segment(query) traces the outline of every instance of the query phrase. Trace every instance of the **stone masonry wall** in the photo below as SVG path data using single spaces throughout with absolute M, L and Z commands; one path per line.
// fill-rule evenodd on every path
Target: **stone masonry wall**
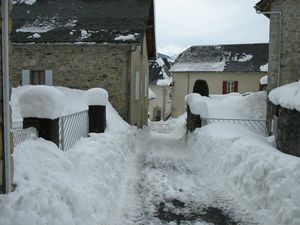
M 276 87 L 277 81 L 277 76 L 279 59 L 278 57 L 279 45 L 279 40 L 280 34 L 282 39 L 281 46 L 281 60 L 280 71 L 281 69 L 280 85 L 281 85 L 297 81 L 300 79 L 300 36 L 300 0 L 275 0 L 272 4 L 271 11 L 281 11 L 282 15 L 282 34 L 279 33 L 279 14 L 272 14 L 270 20 L 271 20 L 270 27 L 270 36 L 269 59 L 269 74 L 271 79 L 271 83 L 269 83 L 268 87 L 269 91 Z
M 286 109 L 279 106 L 278 109 L 278 127 L 277 131 L 276 142 L 277 146 L 282 152 L 300 157 L 300 113 L 299 111 Z
M 85 89 L 96 87 L 101 87 L 106 89 L 109 93 L 109 100 L 123 118 L 126 119 L 126 80 L 127 68 L 128 46 L 102 45 L 75 45 L 33 44 L 29 45 L 17 44 L 13 44 L 13 48 L 11 60 L 11 65 L 10 69 L 12 86 L 15 87 L 21 84 L 22 75 L 21 74 L 22 69 L 37 70 L 53 70 L 53 85 L 58 86 L 63 86 L 72 88 Z

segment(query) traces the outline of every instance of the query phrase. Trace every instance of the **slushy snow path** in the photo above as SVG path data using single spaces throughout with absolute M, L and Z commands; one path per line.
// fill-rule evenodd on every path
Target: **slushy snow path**
M 137 151 L 136 160 L 131 166 L 130 177 L 127 183 L 127 189 L 123 195 L 124 208 L 122 209 L 124 221 L 119 221 L 119 224 L 138 225 L 154 224 L 152 225 L 166 224 L 175 225 L 179 224 L 186 225 L 206 225 L 241 224 L 245 225 L 260 224 L 246 211 L 246 207 L 234 199 L 234 195 L 231 195 L 231 190 L 227 190 L 224 184 L 210 173 L 210 170 L 202 166 L 192 152 L 188 150 L 183 134 L 174 134 L 175 130 L 169 129 L 166 123 L 157 130 L 168 132 L 169 133 L 159 133 L 154 131 L 155 127 L 148 129 L 144 129 L 143 137 L 136 145 Z

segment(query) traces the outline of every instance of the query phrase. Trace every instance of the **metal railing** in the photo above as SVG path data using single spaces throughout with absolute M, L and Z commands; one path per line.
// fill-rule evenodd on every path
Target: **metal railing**
M 87 110 L 85 111 L 84 111 L 69 115 L 59 118 L 59 148 L 65 151 L 72 147 L 75 143 L 78 140 L 83 137 L 88 137 L 89 127 L 88 110 Z
M 242 125 L 243 126 L 259 134 L 264 136 L 268 136 L 268 131 L 266 127 L 266 120 L 261 120 L 243 119 L 232 119 L 214 118 L 201 118 L 202 124 L 202 126 L 213 123 L 224 122 Z
M 36 128 L 30 127 L 31 128 L 21 129 L 14 129 L 12 130 L 13 138 L 13 145 L 14 147 L 20 143 L 26 140 L 33 140 L 37 138 L 38 136 L 38 134 Z

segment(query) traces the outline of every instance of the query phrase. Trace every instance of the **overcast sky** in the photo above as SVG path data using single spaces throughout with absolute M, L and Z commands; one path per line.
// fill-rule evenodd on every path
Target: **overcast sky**
M 265 16 L 256 14 L 253 6 L 260 0 L 155 0 L 156 16 L 156 39 L 158 52 L 172 56 L 180 53 L 188 47 L 194 45 L 228 44 L 243 43 L 259 43 L 268 42 L 269 38 L 269 20 Z

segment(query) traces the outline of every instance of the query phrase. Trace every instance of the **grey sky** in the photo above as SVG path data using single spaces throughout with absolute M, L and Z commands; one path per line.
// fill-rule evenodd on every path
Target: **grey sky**
M 178 54 L 189 46 L 194 45 L 226 44 L 245 43 L 257 43 L 268 42 L 269 38 L 269 20 L 265 16 L 256 14 L 253 6 L 260 0 L 155 0 L 156 10 L 156 35 L 158 52 L 170 55 Z

